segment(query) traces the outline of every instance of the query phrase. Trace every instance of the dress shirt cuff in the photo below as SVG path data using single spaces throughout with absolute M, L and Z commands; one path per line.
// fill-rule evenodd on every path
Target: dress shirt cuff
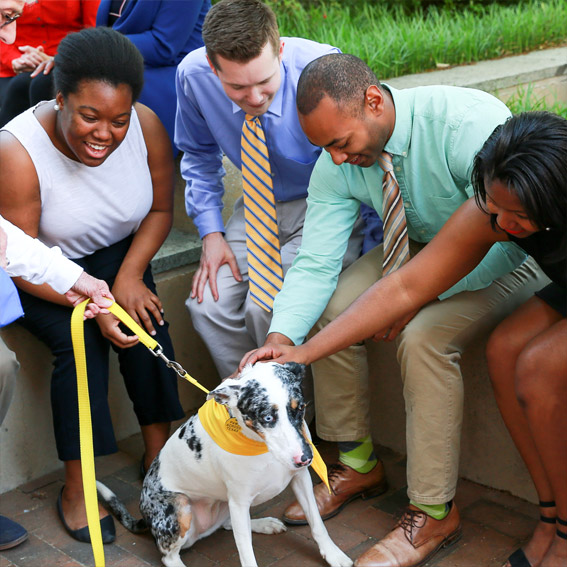
M 274 333 L 279 333 L 287 337 L 296 345 L 302 344 L 311 327 L 309 327 L 309 323 L 293 315 L 275 315 L 267 334 Z
M 58 247 L 49 248 L 45 247 L 45 250 L 41 251 L 43 258 L 41 262 L 26 263 L 26 265 L 8 260 L 7 273 L 13 277 L 21 277 L 25 280 L 37 285 L 44 283 L 48 284 L 58 293 L 62 294 L 70 290 L 83 272 L 83 268 L 72 261 L 64 257 Z M 50 257 L 49 262 L 42 261 L 49 255 Z M 38 240 L 38 244 L 42 245 Z
M 201 240 L 207 235 L 214 232 L 218 232 L 225 233 L 225 228 L 220 209 L 212 209 L 201 213 L 192 220 L 197 227 Z
M 70 290 L 80 277 L 84 270 L 79 265 L 63 256 L 57 246 L 55 250 L 59 251 L 59 255 L 54 255 L 53 261 L 45 273 L 45 281 L 58 293 L 63 294 Z

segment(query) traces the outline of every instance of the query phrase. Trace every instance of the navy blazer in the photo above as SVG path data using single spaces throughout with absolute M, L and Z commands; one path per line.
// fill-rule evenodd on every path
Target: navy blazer
M 139 101 L 152 109 L 158 116 L 166 128 L 173 144 L 176 105 L 175 76 L 178 63 L 191 51 L 203 45 L 201 33 L 203 21 L 211 5 L 211 0 L 128 0 L 121 15 L 114 23 L 112 27 L 130 39 L 140 51 L 144 59 L 145 67 L 144 79 L 145 83 Z M 108 26 L 111 0 L 101 0 L 97 14 L 96 26 Z

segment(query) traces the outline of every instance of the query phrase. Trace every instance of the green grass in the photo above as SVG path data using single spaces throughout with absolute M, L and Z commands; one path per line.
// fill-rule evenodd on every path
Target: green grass
M 528 84 L 526 87 L 520 86 L 514 94 L 505 103 L 513 114 L 529 111 L 549 111 L 559 115 L 567 119 L 567 105 L 556 101 L 549 103 L 542 97 L 538 97 L 534 91 L 532 85 Z
M 509 6 L 494 4 L 486 6 L 475 5 L 459 11 L 431 6 L 425 11 L 419 8 L 412 12 L 398 8 L 390 8 L 378 2 L 365 2 L 342 4 L 336 1 L 328 4 L 311 3 L 306 8 L 297 0 L 271 0 L 271 4 L 277 14 L 281 35 L 303 37 L 337 46 L 344 52 L 354 54 L 365 60 L 381 79 L 435 69 L 439 64 L 456 65 L 521 53 L 543 46 L 547 47 L 567 43 L 567 0 L 527 1 Z

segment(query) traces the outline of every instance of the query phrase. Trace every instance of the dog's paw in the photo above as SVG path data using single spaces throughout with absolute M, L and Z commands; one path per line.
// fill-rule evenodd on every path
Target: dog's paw
M 350 567 L 353 565 L 353 561 L 343 552 L 337 547 L 333 545 L 333 548 L 325 550 L 321 550 L 323 557 L 331 567 Z
M 283 533 L 287 530 L 286 526 L 279 520 L 273 517 L 265 517 L 251 520 L 251 525 L 252 531 L 256 533 L 271 534 Z

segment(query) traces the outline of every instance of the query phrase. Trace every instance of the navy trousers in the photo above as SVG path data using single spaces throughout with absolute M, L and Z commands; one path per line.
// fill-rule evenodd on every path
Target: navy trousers
M 185 415 L 178 399 L 177 374 L 158 359 L 141 343 L 129 349 L 119 349 L 103 337 L 95 320 L 85 320 L 84 331 L 95 456 L 110 454 L 117 451 L 108 402 L 109 350 L 111 346 L 118 354 L 120 369 L 134 411 L 141 426 L 181 419 Z M 80 451 L 76 374 L 70 327 L 71 309 L 38 298 L 19 290 L 24 313 L 20 323 L 48 346 L 55 357 L 51 388 L 51 399 L 54 427 L 58 456 L 62 461 L 80 459 Z M 129 238 L 75 261 L 93 276 L 106 281 L 111 288 L 117 273 L 133 238 Z M 174 359 L 174 352 L 167 325 L 159 326 L 152 318 L 156 331 L 155 338 L 168 358 Z M 156 292 L 149 265 L 143 279 L 148 288 Z M 127 334 L 133 333 L 124 329 Z

